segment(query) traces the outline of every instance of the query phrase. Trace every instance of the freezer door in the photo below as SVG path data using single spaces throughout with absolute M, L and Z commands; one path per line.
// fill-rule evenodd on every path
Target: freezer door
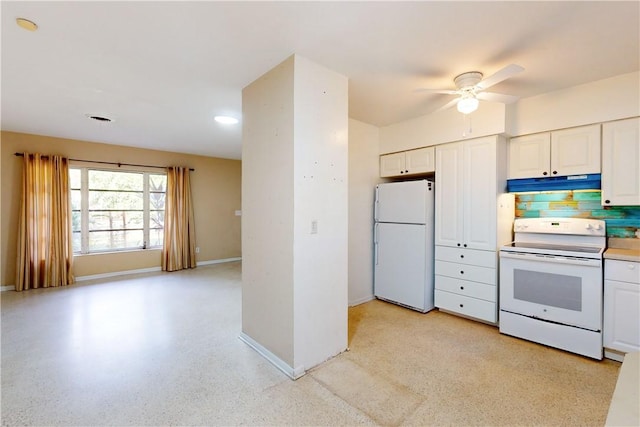
M 423 312 L 433 309 L 433 291 L 432 272 L 427 261 L 428 253 L 427 234 L 426 225 L 377 223 L 375 233 L 375 260 L 374 293 L 376 297 L 408 306 Z
M 433 213 L 434 187 L 433 183 L 425 180 L 411 181 L 380 184 L 376 187 L 375 219 L 379 222 L 403 223 L 422 224 L 429 224 L 433 222 Z

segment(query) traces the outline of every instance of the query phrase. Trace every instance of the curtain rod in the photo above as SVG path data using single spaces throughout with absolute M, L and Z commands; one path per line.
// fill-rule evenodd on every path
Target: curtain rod
M 102 164 L 117 165 L 118 167 L 125 166 L 143 167 L 156 168 L 165 169 L 168 168 L 164 166 L 148 165 L 136 164 L 124 163 L 114 162 L 98 161 L 78 159 L 69 158 L 69 160 L 82 162 Z M 24 157 L 24 153 L 17 153 L 16 151 L 15 156 Z M 189 168 L 190 171 L 195 171 L 195 168 Z M 48 158 L 48 156 L 44 155 L 43 158 Z

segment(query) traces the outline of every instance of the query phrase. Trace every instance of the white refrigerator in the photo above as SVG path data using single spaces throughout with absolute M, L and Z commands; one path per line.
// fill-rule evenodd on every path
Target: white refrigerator
M 402 305 L 421 312 L 428 312 L 434 308 L 434 198 L 435 186 L 433 182 L 424 180 L 380 184 L 376 186 L 374 213 L 374 294 L 377 298 Z

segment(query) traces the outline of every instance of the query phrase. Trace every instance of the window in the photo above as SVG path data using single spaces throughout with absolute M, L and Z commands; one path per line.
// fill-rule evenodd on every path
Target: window
M 88 253 L 134 249 L 141 249 L 162 247 L 163 235 L 166 181 L 166 174 L 134 171 L 119 171 L 72 167 L 69 172 L 70 178 L 72 216 L 73 246 L 74 253 Z

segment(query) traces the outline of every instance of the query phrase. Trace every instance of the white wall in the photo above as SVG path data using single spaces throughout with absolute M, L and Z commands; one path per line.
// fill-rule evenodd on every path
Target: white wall
M 243 250 L 242 339 L 290 376 L 296 378 L 312 367 L 345 350 L 347 346 L 348 264 L 348 78 L 294 55 L 261 77 L 243 90 L 243 113 L 242 246 Z M 317 232 L 312 233 L 312 222 L 317 223 Z
M 242 202 L 242 254 L 243 258 L 242 279 L 242 331 L 291 367 L 294 363 L 293 340 L 293 279 L 294 199 L 293 174 L 294 104 L 293 58 L 289 58 L 243 90 Z
M 373 241 L 372 236 L 374 223 L 373 218 L 374 186 L 383 181 L 379 176 L 379 128 L 351 119 L 349 123 L 349 288 L 348 295 L 349 305 L 356 305 L 373 299 Z
M 306 370 L 347 349 L 348 315 L 348 79 L 343 76 L 296 55 L 294 79 L 294 309 L 294 367 L 302 367 Z M 312 234 L 312 221 L 317 223 L 317 234 Z
M 416 148 L 435 145 L 459 140 L 503 133 L 505 129 L 505 105 L 501 104 L 481 101 L 479 109 L 466 118 L 454 108 L 423 116 L 388 126 L 380 128 L 380 154 L 396 152 Z
M 514 136 L 603 122 L 636 116 L 640 116 L 640 72 L 634 72 L 541 95 L 524 99 L 508 107 L 506 128 L 509 135 Z

